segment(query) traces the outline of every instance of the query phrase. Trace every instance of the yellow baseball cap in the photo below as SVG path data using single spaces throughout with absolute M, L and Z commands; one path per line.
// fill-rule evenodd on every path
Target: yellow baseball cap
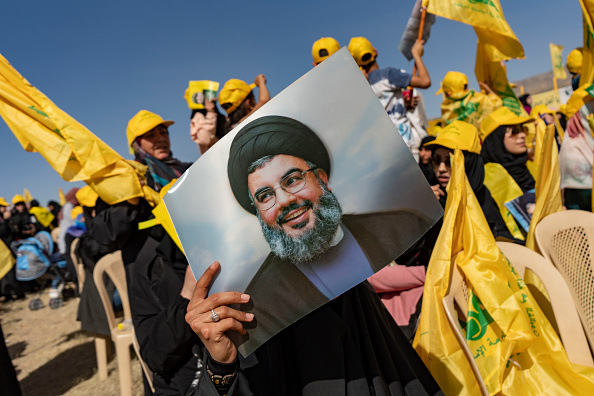
M 18 194 L 16 194 L 12 199 L 12 204 L 25 203 L 25 201 L 22 195 Z
M 481 129 L 480 133 L 482 141 L 496 129 L 500 126 L 505 125 L 520 125 L 529 122 L 533 122 L 534 118 L 529 116 L 523 117 L 518 116 L 507 107 L 503 106 L 493 112 L 483 119 L 481 123 Z
M 234 112 L 256 86 L 254 83 L 249 85 L 245 82 L 238 79 L 229 79 L 224 85 L 221 91 L 220 91 L 218 99 L 221 106 L 226 112 L 228 115 Z
M 544 104 L 541 104 L 531 108 L 530 116 L 534 118 L 535 119 L 541 115 L 539 114 L 549 114 L 553 115 L 556 114 L 556 111 L 549 108 Z
M 4 206 L 5 207 L 9 205 L 6 201 L 4 197 L 0 197 L 0 206 Z
M 477 129 L 474 125 L 461 121 L 455 120 L 440 130 L 435 140 L 425 144 L 425 146 L 434 145 L 439 145 L 453 150 L 458 149 L 478 154 L 481 152 L 481 146 Z
M 328 57 L 336 52 L 340 49 L 340 45 L 337 40 L 331 37 L 323 37 L 313 43 L 312 50 L 312 56 L 315 63 L 318 64 L 320 63 Z
M 83 214 L 83 209 L 80 205 L 75 207 L 74 207 L 71 212 L 71 216 L 74 221 L 76 218 L 79 214 Z
M 146 110 L 141 110 L 128 122 L 128 126 L 126 132 L 129 146 L 131 147 L 134 140 L 148 132 L 155 127 L 161 124 L 167 127 L 175 123 L 172 121 L 164 120 L 161 116 Z
M 348 49 L 351 54 L 356 62 L 358 66 L 366 66 L 374 62 L 376 58 L 377 54 L 376 50 L 369 41 L 369 40 L 364 37 L 354 37 L 349 41 Z
M 444 92 L 447 97 L 450 97 L 456 99 L 460 99 L 461 97 L 465 96 L 468 90 L 468 80 L 467 76 L 463 73 L 454 71 L 449 71 L 445 76 L 441 83 L 441 88 L 436 92 L 436 96 Z
M 583 58 L 583 48 L 576 48 L 569 53 L 567 57 L 566 64 L 568 71 L 572 74 L 580 74 L 582 66 Z
M 99 196 L 91 187 L 87 185 L 76 192 L 76 197 L 78 201 L 81 206 L 89 207 L 91 208 L 96 206 L 96 201 Z

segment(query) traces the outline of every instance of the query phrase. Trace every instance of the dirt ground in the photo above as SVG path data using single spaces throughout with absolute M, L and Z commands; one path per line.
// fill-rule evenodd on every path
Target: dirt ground
M 18 377 L 23 395 L 49 396 L 60 395 L 76 396 L 89 395 L 120 395 L 117 362 L 114 355 L 108 358 L 108 379 L 101 382 L 98 377 L 94 341 L 93 337 L 80 331 L 80 323 L 76 321 L 76 313 L 78 305 L 78 298 L 68 299 L 61 308 L 51 309 L 47 306 L 49 298 L 46 290 L 42 297 L 45 307 L 36 311 L 28 310 L 28 302 L 32 295 L 18 301 L 4 302 L 0 301 L 0 321 L 5 337 L 5 341 Z M 133 383 L 133 395 L 144 395 L 141 370 L 138 360 L 134 357 L 132 361 Z

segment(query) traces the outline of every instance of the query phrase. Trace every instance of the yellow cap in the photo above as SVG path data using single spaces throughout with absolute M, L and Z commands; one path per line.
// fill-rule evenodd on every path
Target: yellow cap
M 448 97 L 456 99 L 460 99 L 465 96 L 468 91 L 468 78 L 464 73 L 452 71 L 449 71 L 445 76 L 441 83 L 441 87 L 436 93 L 436 95 L 443 93 Z
M 224 85 L 218 96 L 219 103 L 228 115 L 234 112 L 256 86 L 255 84 L 248 85 L 246 82 L 238 79 L 229 79 Z
M 134 140 L 148 132 L 155 127 L 161 124 L 167 127 L 175 123 L 172 121 L 165 121 L 161 116 L 146 110 L 141 110 L 128 122 L 128 126 L 126 132 L 129 146 L 131 147 Z
M 348 49 L 351 54 L 356 62 L 358 66 L 366 66 L 374 62 L 376 58 L 377 54 L 376 50 L 369 41 L 369 40 L 364 37 L 354 37 L 349 41 Z
M 556 114 L 556 111 L 548 108 L 545 104 L 541 104 L 531 108 L 530 116 L 534 118 L 535 119 L 541 115 L 539 114 L 549 114 L 553 115 Z
M 583 48 L 576 48 L 569 53 L 566 62 L 566 66 L 568 70 L 571 74 L 580 74 L 581 72 L 583 57 Z
M 25 203 L 25 201 L 22 195 L 18 194 L 16 194 L 12 199 L 12 204 Z
M 479 139 L 477 128 L 473 125 L 459 120 L 455 120 L 440 130 L 435 140 L 425 144 L 425 146 L 434 145 L 439 145 L 453 150 L 458 149 L 478 154 L 481 152 L 481 145 Z
M 323 37 L 313 43 L 312 50 L 312 56 L 315 63 L 318 64 L 320 63 L 328 57 L 336 52 L 340 49 L 340 45 L 337 40 L 331 37 Z
M 79 214 L 83 214 L 83 209 L 80 205 L 75 207 L 74 207 L 71 212 L 71 216 L 74 221 L 76 218 Z
M 501 107 L 494 111 L 486 117 L 485 117 L 481 123 L 481 130 L 480 132 L 482 141 L 484 141 L 488 135 L 492 133 L 496 129 L 500 126 L 505 125 L 518 125 L 534 121 L 534 118 L 529 116 L 523 117 L 518 116 L 506 107 Z
M 560 110 L 567 118 L 571 118 L 575 113 L 579 111 L 582 106 L 594 99 L 589 93 L 586 89 L 586 87 L 580 87 L 572 93 L 566 104 L 560 106 Z
M 86 186 L 76 191 L 76 197 L 78 201 L 81 206 L 90 207 L 95 207 L 98 195 L 90 186 Z
M 9 205 L 6 201 L 4 197 L 0 197 L 0 206 L 4 206 L 5 207 Z

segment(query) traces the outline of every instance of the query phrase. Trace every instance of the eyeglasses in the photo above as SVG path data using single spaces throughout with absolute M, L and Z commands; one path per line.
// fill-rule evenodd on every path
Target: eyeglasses
M 514 137 L 523 132 L 523 133 L 527 134 L 528 132 L 528 128 L 522 125 L 515 125 L 507 128 L 506 132 L 506 136 L 510 136 Z
M 439 156 L 434 153 L 432 158 L 432 162 L 434 167 L 437 168 L 442 164 L 440 163 L 444 163 L 446 167 L 451 167 L 450 158 L 450 156 L 443 157 L 443 158 Z
M 313 167 L 304 171 L 295 171 L 283 177 L 280 181 L 278 187 L 272 188 L 266 188 L 257 192 L 254 198 L 254 204 L 260 211 L 265 211 L 273 207 L 276 203 L 276 191 L 279 187 L 286 192 L 292 194 L 296 193 L 302 190 L 306 187 L 306 182 L 305 173 L 318 169 L 317 167 Z

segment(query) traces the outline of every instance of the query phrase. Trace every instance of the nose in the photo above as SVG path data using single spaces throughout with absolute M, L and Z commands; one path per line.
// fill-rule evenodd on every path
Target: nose
M 278 208 L 283 208 L 287 206 L 296 200 L 296 198 L 294 194 L 287 192 L 281 188 L 279 188 L 275 191 L 276 195 L 276 204 Z
M 438 170 L 441 172 L 446 172 L 447 170 L 447 168 L 444 161 L 442 161 L 439 163 Z

